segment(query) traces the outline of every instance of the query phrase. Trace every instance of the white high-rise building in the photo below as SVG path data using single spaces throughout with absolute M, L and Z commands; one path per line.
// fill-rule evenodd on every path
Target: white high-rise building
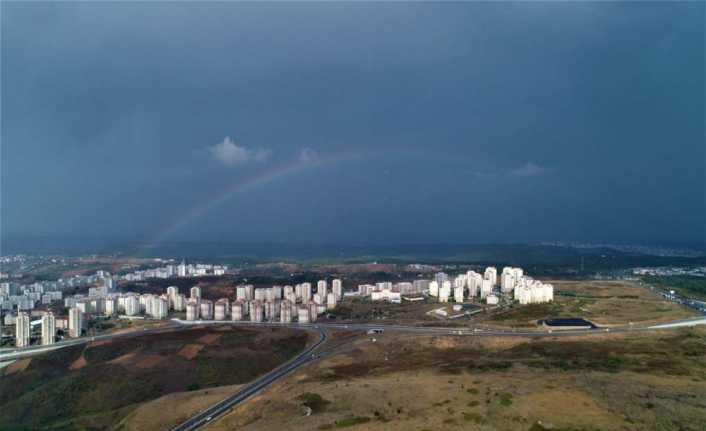
M 494 267 L 487 267 L 484 274 L 484 279 L 490 280 L 492 288 L 493 287 L 497 285 L 497 269 Z
M 23 312 L 19 312 L 15 320 L 16 330 L 16 347 L 26 347 L 30 345 L 30 318 L 29 314 Z
M 458 287 L 454 287 L 454 301 L 457 302 L 463 302 L 464 300 L 464 287 L 460 286 Z
M 292 322 L 292 311 L 293 303 L 287 300 L 283 300 L 280 305 L 280 321 L 283 323 L 288 323 Z
M 250 301 L 254 299 L 254 292 L 255 290 L 254 285 L 249 284 L 244 286 L 245 290 L 245 297 L 247 301 Z
M 259 301 L 255 300 L 250 302 L 250 318 L 252 322 L 264 322 L 264 309 L 263 304 Z
M 128 316 L 134 316 L 139 314 L 141 310 L 141 306 L 139 298 L 135 295 L 129 295 L 125 300 L 125 314 Z
M 199 286 L 195 286 L 190 289 L 190 299 L 198 301 L 201 299 L 201 289 Z
M 326 309 L 331 310 L 335 308 L 337 304 L 337 299 L 336 295 L 332 292 L 331 292 L 327 294 Z
M 297 308 L 297 312 L 298 322 L 301 323 L 309 323 L 310 321 L 310 310 L 308 306 L 304 305 Z
M 242 301 L 246 301 L 247 300 L 245 292 L 245 286 L 241 285 L 237 285 L 239 286 L 236 286 L 236 300 Z
M 492 281 L 493 280 L 489 279 L 484 278 L 481 283 L 480 294 L 481 299 L 485 299 L 486 297 L 492 293 L 493 286 Z
M 170 286 L 168 287 L 167 288 L 167 294 L 169 301 L 169 308 L 173 310 L 176 310 L 175 303 L 176 303 L 176 299 L 179 294 L 179 290 L 177 286 Z
M 466 275 L 467 281 L 467 285 L 469 292 L 469 297 L 474 298 L 479 295 L 482 283 L 483 277 L 482 275 L 473 271 L 468 271 Z
M 514 279 L 513 268 L 509 267 L 504 267 L 500 277 L 501 281 L 500 283 L 501 287 L 501 292 L 506 293 L 514 290 L 514 286 L 515 282 Z
M 232 320 L 236 321 L 240 321 L 244 320 L 245 314 L 246 316 L 244 305 L 245 303 L 241 300 L 236 300 L 232 305 L 231 309 L 232 315 Z
M 104 313 L 106 316 L 110 316 L 118 313 L 118 302 L 117 298 L 113 297 L 107 297 L 109 298 L 105 298 L 104 305 Z
M 327 285 L 327 281 L 325 280 L 319 280 L 317 283 L 317 292 L 320 296 L 324 298 L 326 297 L 328 292 Z
M 151 302 L 151 316 L 156 319 L 163 319 L 167 317 L 169 308 L 169 300 L 165 297 L 153 296 Z
M 201 319 L 206 320 L 212 320 L 213 318 L 213 302 L 209 300 L 202 300 L 200 303 L 200 313 Z
M 227 298 L 222 298 L 217 300 L 215 304 L 214 311 L 214 320 L 222 321 L 227 319 L 228 315 L 230 311 L 230 306 L 229 302 Z
M 433 297 L 438 297 L 439 295 L 439 284 L 440 283 L 435 280 L 429 283 L 429 295 Z
M 443 282 L 448 280 L 449 278 L 447 274 L 443 272 L 439 272 L 434 275 L 434 281 L 436 281 L 439 286 L 442 286 Z
M 139 296 L 140 310 L 142 312 L 143 312 L 148 315 L 152 315 L 152 299 L 153 295 L 151 294 L 143 294 Z
M 334 279 L 332 282 L 332 291 L 336 296 L 336 300 L 339 301 L 343 296 L 343 291 L 342 280 L 338 279 Z
M 325 300 L 325 299 L 321 294 L 317 293 L 313 295 L 313 302 L 316 304 L 323 304 Z
M 293 304 L 296 304 L 297 300 L 297 298 L 294 287 L 290 285 L 286 285 L 283 289 L 283 295 L 285 300 L 289 301 Z
M 271 290 L 272 300 L 277 300 L 282 299 L 282 286 L 277 285 L 273 286 L 272 286 Z
M 194 300 L 188 300 L 186 304 L 186 320 L 189 321 L 194 321 L 199 319 L 199 310 L 200 310 L 198 302 Z
M 80 309 L 74 307 L 69 310 L 69 333 L 70 337 L 76 338 L 81 336 L 83 327 L 83 314 Z
M 56 321 L 55 316 L 50 312 L 46 312 L 42 317 L 41 325 L 42 327 L 42 345 L 47 345 L 55 343 L 56 326 Z
M 307 303 L 311 300 L 312 296 L 312 284 L 307 282 L 297 286 L 300 286 L 301 295 L 301 299 L 302 303 L 306 304 Z
M 186 265 L 184 261 L 182 261 L 177 267 L 177 276 L 180 277 L 186 277 L 187 273 L 186 269 Z
M 186 306 L 186 297 L 182 294 L 178 294 L 174 299 L 174 310 L 177 311 L 184 311 Z
M 451 282 L 447 280 L 443 281 L 442 285 L 439 290 L 439 302 L 443 303 L 448 302 L 449 298 L 451 294 Z

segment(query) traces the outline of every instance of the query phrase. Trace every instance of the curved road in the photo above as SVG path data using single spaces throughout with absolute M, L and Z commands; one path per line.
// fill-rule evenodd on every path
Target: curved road
M 245 400 L 273 382 L 312 360 L 317 358 L 318 356 L 314 351 L 327 340 L 327 334 L 323 329 L 319 328 L 320 337 L 318 341 L 292 359 L 249 384 L 231 396 L 221 401 L 201 412 L 179 425 L 173 428 L 174 431 L 186 431 L 195 430 L 205 425 L 214 418 L 220 416 L 232 407 Z
M 146 328 L 117 333 L 112 333 L 93 336 L 88 336 L 60 341 L 50 345 L 42 345 L 19 348 L 0 349 L 0 362 L 5 361 L 9 361 L 48 352 L 54 350 L 71 346 L 85 344 L 95 341 L 111 339 L 126 338 L 150 334 L 169 332 L 182 329 L 181 325 L 174 321 L 170 321 L 167 325 L 156 328 Z
M 535 330 L 531 331 L 525 330 L 518 331 L 474 328 L 462 328 L 402 325 L 357 323 L 312 323 L 308 324 L 290 323 L 235 321 L 188 321 L 177 319 L 173 319 L 164 326 L 157 328 L 152 328 L 64 340 L 48 346 L 35 346 L 19 348 L 0 349 L 0 362 L 15 360 L 65 347 L 89 343 L 95 341 L 119 338 L 124 338 L 179 330 L 185 326 L 200 325 L 224 325 L 287 327 L 302 329 L 310 328 L 317 330 L 321 328 L 356 331 L 381 330 L 399 332 L 410 332 L 430 334 L 467 336 L 519 336 L 538 337 L 572 335 L 588 335 L 603 332 L 626 332 L 654 330 L 706 324 L 706 317 L 702 316 L 697 318 L 685 319 L 653 325 L 628 325 L 619 327 L 573 330 L 556 330 L 552 332 Z
M 573 330 L 535 331 L 494 330 L 492 329 L 394 325 L 358 323 L 314 323 L 310 324 L 263 322 L 229 321 L 186 321 L 174 318 L 164 327 L 147 329 L 66 340 L 49 346 L 39 346 L 17 349 L 6 349 L 5 353 L 0 353 L 0 362 L 10 361 L 65 347 L 101 340 L 130 337 L 178 330 L 188 326 L 213 325 L 288 327 L 292 328 L 318 330 L 320 334 L 319 340 L 292 359 L 252 382 L 233 395 L 217 403 L 174 428 L 175 431 L 197 430 L 212 420 L 280 378 L 300 367 L 328 353 L 315 350 L 328 340 L 326 330 L 330 329 L 354 331 L 377 331 L 406 332 L 426 334 L 466 336 L 503 336 L 546 337 L 588 335 L 606 332 L 631 332 L 673 328 L 706 324 L 706 316 L 694 318 L 653 325 L 630 325 L 618 327 Z
M 408 332 L 444 335 L 473 336 L 521 336 L 544 337 L 597 334 L 607 332 L 630 332 L 706 324 L 706 317 L 687 319 L 651 326 L 638 326 L 632 325 L 613 328 L 602 328 L 575 330 L 561 330 L 557 332 L 543 331 L 519 331 L 475 330 L 439 327 L 427 327 L 396 325 L 353 324 L 333 324 L 329 323 L 313 324 L 295 324 L 264 322 L 260 323 L 231 321 L 196 321 L 192 322 L 176 319 L 172 321 L 185 326 L 211 324 L 226 324 L 248 326 L 256 325 L 267 326 L 278 326 L 306 328 L 314 327 L 321 332 L 322 338 L 314 345 L 286 364 L 258 379 L 238 392 L 174 428 L 173 431 L 186 431 L 197 430 L 283 376 L 315 359 L 325 356 L 330 352 L 322 351 L 312 354 L 313 350 L 326 341 L 326 334 L 321 328 L 357 331 L 379 331 Z

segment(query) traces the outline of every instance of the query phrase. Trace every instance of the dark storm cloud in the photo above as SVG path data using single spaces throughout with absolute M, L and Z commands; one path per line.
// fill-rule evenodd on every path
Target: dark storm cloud
M 229 188 L 241 190 L 174 234 L 186 238 L 398 242 L 570 239 L 645 241 L 704 241 L 704 3 L 394 3 L 372 4 L 340 3 L 30 3 L 4 3 L 2 7 L 2 234 L 125 235 L 148 238 L 178 222 L 184 213 L 206 205 Z M 267 174 L 305 163 L 286 175 Z M 236 187 L 258 177 L 257 186 Z

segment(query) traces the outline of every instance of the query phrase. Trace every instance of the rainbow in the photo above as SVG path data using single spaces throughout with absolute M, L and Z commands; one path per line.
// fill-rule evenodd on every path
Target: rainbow
M 214 210 L 237 195 L 277 181 L 292 175 L 319 167 L 323 164 L 329 164 L 377 154 L 377 151 L 344 151 L 339 153 L 325 157 L 320 157 L 312 161 L 295 161 L 277 165 L 231 184 L 218 194 L 182 213 L 173 221 L 157 232 L 155 236 L 139 247 L 139 255 L 162 244 L 188 225 Z
M 358 159 L 376 157 L 394 152 L 398 156 L 415 156 L 422 157 L 426 160 L 433 159 L 456 163 L 469 163 L 461 157 L 411 148 L 388 148 L 384 150 L 346 150 L 310 161 L 304 161 L 296 160 L 276 165 L 233 183 L 229 185 L 222 191 L 179 215 L 176 219 L 157 232 L 155 236 L 138 247 L 138 256 L 162 244 L 188 225 L 240 194 L 277 181 L 298 173 L 314 169 L 324 164 L 328 165 Z

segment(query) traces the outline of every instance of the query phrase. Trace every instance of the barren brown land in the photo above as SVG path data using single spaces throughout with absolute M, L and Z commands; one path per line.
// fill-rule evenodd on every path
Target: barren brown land
M 508 307 L 487 306 L 477 299 L 476 303 L 483 310 L 469 318 L 461 318 L 452 320 L 430 314 L 429 311 L 440 308 L 445 309 L 449 316 L 460 313 L 452 310 L 453 303 L 440 304 L 429 299 L 423 302 L 410 302 L 404 301 L 400 304 L 390 304 L 361 298 L 344 300 L 337 308 L 335 312 L 337 319 L 347 321 L 358 320 L 379 323 L 412 324 L 443 326 L 462 326 L 479 325 L 500 328 L 532 328 L 537 326 L 537 320 L 560 317 L 582 317 L 602 326 L 618 326 L 632 324 L 645 324 L 671 321 L 696 316 L 695 311 L 666 300 L 648 289 L 628 281 L 570 280 L 545 280 L 554 285 L 554 303 L 524 305 L 514 304 Z
M 73 430 L 96 429 L 165 429 L 206 406 L 214 403 L 236 390 L 236 385 L 244 384 L 282 363 L 304 348 L 310 337 L 307 332 L 278 328 L 237 328 L 222 326 L 182 330 L 68 347 L 16 362 L 0 370 L 0 429 L 50 429 Z
M 558 430 L 686 430 L 703 431 L 706 423 L 706 328 L 644 333 L 614 334 L 601 333 L 591 336 L 547 339 L 418 336 L 387 334 L 364 337 L 339 354 L 302 369 L 280 381 L 207 427 L 209 431 L 242 430 L 322 430 L 348 428 L 358 430 Z

